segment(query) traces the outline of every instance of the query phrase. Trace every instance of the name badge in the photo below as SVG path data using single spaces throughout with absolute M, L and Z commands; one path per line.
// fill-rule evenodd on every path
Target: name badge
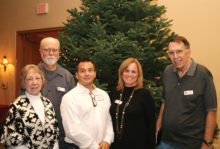
M 65 92 L 65 88 L 61 87 L 57 87 L 57 91 L 64 92 Z
M 193 95 L 193 93 L 194 95 L 193 90 L 186 90 L 188 91 L 184 91 L 184 95 Z
M 98 101 L 103 101 L 104 99 L 102 95 L 95 95 L 95 99 Z
M 122 101 L 120 100 L 115 100 L 115 103 L 121 105 L 122 103 Z

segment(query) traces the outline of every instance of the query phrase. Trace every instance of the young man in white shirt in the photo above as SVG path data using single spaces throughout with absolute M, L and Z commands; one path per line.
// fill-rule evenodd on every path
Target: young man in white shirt
M 104 91 L 96 87 L 93 83 L 96 76 L 95 65 L 91 60 L 86 59 L 79 62 L 77 68 L 76 77 L 78 80 L 77 86 L 71 90 L 63 96 L 61 105 L 60 110 L 61 110 L 62 122 L 64 127 L 65 133 L 65 141 L 70 144 L 75 144 L 81 149 L 109 149 L 110 145 L 113 141 L 114 135 L 111 117 L 109 112 L 110 104 L 111 106 L 110 100 L 108 94 Z

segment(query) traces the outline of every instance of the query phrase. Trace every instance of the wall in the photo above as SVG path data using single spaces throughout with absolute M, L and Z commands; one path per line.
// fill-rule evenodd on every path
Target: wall
M 214 0 L 210 1 L 204 0 L 158 0 L 158 4 L 166 6 L 167 10 L 166 17 L 173 20 L 172 24 L 172 30 L 178 34 L 187 37 L 191 44 L 192 56 L 197 62 L 204 65 L 209 68 L 213 75 L 217 93 L 218 100 L 220 96 L 220 62 L 219 58 L 220 52 L 219 53 L 220 33 L 220 0 Z M 220 138 L 216 143 L 216 148 L 220 148 Z M 220 126 L 220 118 L 218 115 L 218 126 Z M 219 116 L 220 109 L 218 107 L 218 114 Z
M 0 104 L 8 104 L 15 99 L 15 85 L 16 51 L 16 32 L 19 31 L 37 29 L 45 28 L 58 27 L 63 26 L 63 24 L 69 16 L 69 13 L 67 13 L 66 9 L 78 8 L 81 4 L 80 0 L 63 0 L 65 1 L 57 0 L 0 0 L 0 21 L 1 19 L 0 28 L 0 63 L 2 60 L 3 56 L 7 56 L 10 64 L 6 72 L 0 67 Z M 37 4 L 44 3 L 47 2 L 49 6 L 49 13 L 45 15 L 37 15 L 36 12 L 37 8 Z M 8 88 L 3 90 L 1 86 L 3 82 L 7 82 Z

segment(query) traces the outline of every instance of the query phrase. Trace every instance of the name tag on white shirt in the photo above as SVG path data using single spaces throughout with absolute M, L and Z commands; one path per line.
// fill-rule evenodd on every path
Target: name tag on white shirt
M 61 87 L 57 87 L 57 91 L 64 92 L 65 92 L 65 88 Z
M 102 95 L 95 95 L 95 99 L 98 101 L 103 101 L 104 99 Z
M 115 100 L 115 103 L 121 105 L 122 103 L 122 101 L 120 100 Z
M 184 90 L 184 95 L 193 95 L 193 93 L 194 95 L 193 90 L 186 90 L 185 92 Z

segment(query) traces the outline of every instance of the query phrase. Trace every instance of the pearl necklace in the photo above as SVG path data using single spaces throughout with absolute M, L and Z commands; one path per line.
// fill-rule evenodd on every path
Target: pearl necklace
M 120 129 L 119 126 L 119 121 L 118 117 L 119 113 L 119 108 L 120 104 L 117 105 L 116 110 L 116 114 L 115 112 L 116 116 L 116 131 L 118 139 L 121 139 L 122 137 L 124 123 L 124 119 L 125 111 L 128 106 L 129 105 L 134 93 L 135 89 L 133 89 L 133 90 L 127 102 L 126 102 L 122 112 L 121 122 L 120 125 Z M 122 93 L 120 93 L 120 96 L 119 101 L 122 101 Z

